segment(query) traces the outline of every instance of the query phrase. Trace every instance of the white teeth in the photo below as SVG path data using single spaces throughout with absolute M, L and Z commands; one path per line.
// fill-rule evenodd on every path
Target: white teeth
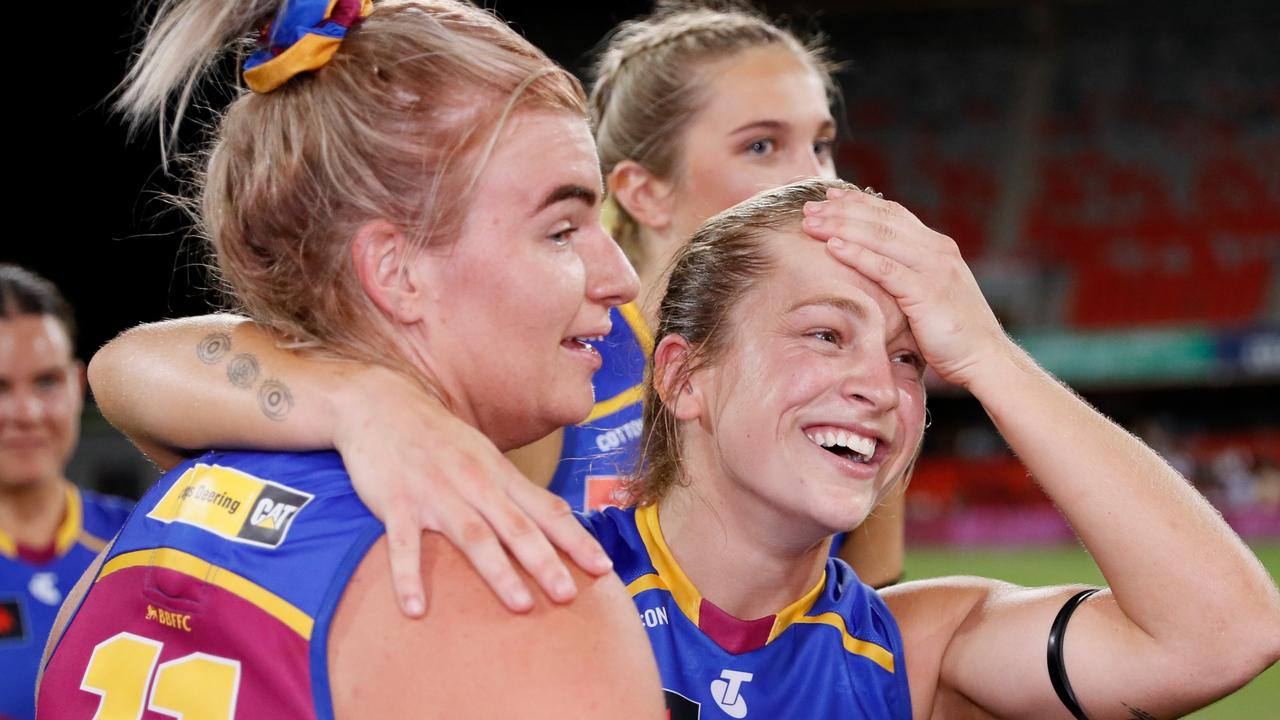
M 806 433 L 807 437 L 816 444 L 825 448 L 835 447 L 837 446 L 846 448 L 859 455 L 864 461 L 868 459 L 874 454 L 877 444 L 877 439 L 863 436 L 844 430 L 836 430 Z
M 599 335 L 595 336 L 576 336 L 572 338 L 573 340 L 584 343 L 594 342 L 598 342 L 603 341 L 604 337 L 603 335 Z

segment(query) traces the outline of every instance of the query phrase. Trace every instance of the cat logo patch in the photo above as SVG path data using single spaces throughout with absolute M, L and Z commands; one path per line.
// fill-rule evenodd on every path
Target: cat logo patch
M 166 523 L 178 522 L 201 528 L 229 540 L 273 548 L 282 544 L 295 517 L 315 496 L 223 466 L 198 464 L 185 472 L 148 514 L 149 518 Z

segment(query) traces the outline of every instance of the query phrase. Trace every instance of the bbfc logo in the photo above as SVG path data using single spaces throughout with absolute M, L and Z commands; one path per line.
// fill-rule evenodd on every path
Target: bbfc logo
M 731 717 L 738 719 L 745 718 L 748 711 L 746 701 L 741 693 L 742 685 L 749 682 L 754 678 L 752 673 L 728 670 L 722 670 L 721 679 L 714 680 L 711 684 L 710 689 L 713 698 L 721 709 Z

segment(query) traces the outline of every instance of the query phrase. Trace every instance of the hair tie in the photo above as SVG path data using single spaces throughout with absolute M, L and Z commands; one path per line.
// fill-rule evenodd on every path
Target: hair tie
M 372 0 L 286 0 L 274 19 L 263 29 L 258 48 L 245 62 L 243 77 L 252 90 L 259 93 L 268 93 L 278 88 L 299 73 L 317 70 L 329 62 L 349 29 L 372 12 Z

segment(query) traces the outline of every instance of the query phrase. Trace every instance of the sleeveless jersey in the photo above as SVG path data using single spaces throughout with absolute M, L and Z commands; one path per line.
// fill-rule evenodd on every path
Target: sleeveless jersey
M 68 484 L 64 516 L 56 532 L 52 552 L 41 556 L 29 555 L 10 537 L 0 531 L 0 669 L 0 718 L 34 718 L 36 675 L 47 639 L 62 601 L 97 555 L 126 521 L 131 507 L 130 501 L 96 494 Z
M 581 424 L 565 428 L 560 459 L 548 489 L 566 500 L 576 510 L 583 512 L 603 507 L 623 504 L 622 483 L 636 467 L 642 423 L 642 402 L 646 363 L 653 347 L 652 334 L 635 303 L 611 308 L 612 329 L 602 342 L 595 344 L 602 357 L 602 367 L 592 376 L 596 402 L 589 417 Z
M 177 467 L 160 480 L 141 501 L 113 545 L 87 596 L 83 599 L 46 668 L 37 705 L 41 719 L 107 717 L 159 719 L 163 717 L 276 718 L 333 717 L 327 674 L 327 641 L 330 621 L 348 580 L 384 528 L 356 497 L 340 458 L 335 453 L 210 453 Z
M 823 578 L 807 595 L 773 616 L 752 621 L 736 620 L 701 597 L 676 563 L 661 534 L 656 506 L 624 510 L 611 508 L 582 519 L 604 547 L 636 605 L 658 660 L 670 720 L 693 720 L 798 718 L 842 720 L 912 718 L 901 636 L 894 618 L 875 591 L 859 582 L 851 568 L 840 559 L 828 559 Z

